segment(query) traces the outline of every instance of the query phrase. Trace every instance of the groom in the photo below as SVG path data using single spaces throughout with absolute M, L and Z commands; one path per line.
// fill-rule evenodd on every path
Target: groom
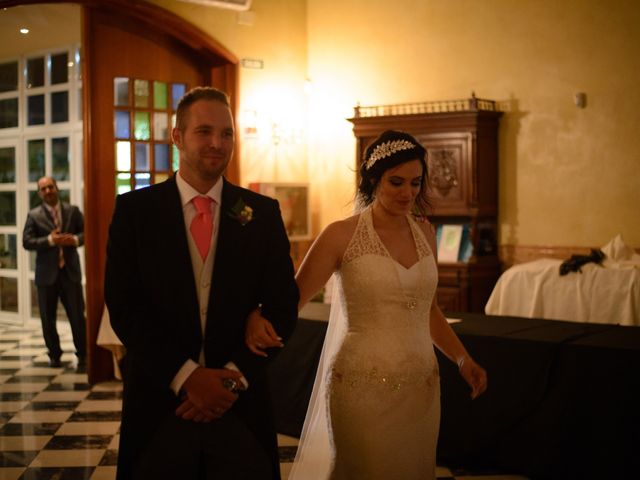
M 179 172 L 166 182 L 118 196 L 109 232 L 105 286 L 105 298 L 113 327 L 128 351 L 124 360 L 124 392 L 117 479 L 279 479 L 279 459 L 264 358 L 250 352 L 244 344 L 245 318 L 257 306 L 286 340 L 293 330 L 297 314 L 298 291 L 294 281 L 288 241 L 277 202 L 226 182 L 222 175 L 231 158 L 234 146 L 234 126 L 227 94 L 210 87 L 197 87 L 186 94 L 179 103 L 172 138 L 180 153 Z

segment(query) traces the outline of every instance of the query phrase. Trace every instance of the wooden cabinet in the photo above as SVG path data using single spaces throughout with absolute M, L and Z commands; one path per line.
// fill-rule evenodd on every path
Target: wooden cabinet
M 498 185 L 498 129 L 501 112 L 497 111 L 494 101 L 479 99 L 472 95 L 471 99 L 450 101 L 367 107 L 356 107 L 354 117 L 350 119 L 357 142 L 357 166 L 361 163 L 366 146 L 385 130 L 390 129 L 404 131 L 413 135 L 427 150 L 432 213 L 429 217 L 433 225 L 458 224 L 467 225 L 473 254 L 466 260 L 453 263 L 439 263 L 438 301 L 444 311 L 481 312 L 500 274 L 497 243 Z

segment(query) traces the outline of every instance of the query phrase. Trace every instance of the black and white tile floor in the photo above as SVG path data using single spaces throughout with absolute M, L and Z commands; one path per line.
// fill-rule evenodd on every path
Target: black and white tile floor
M 113 480 L 115 476 L 122 391 L 122 383 L 114 381 L 89 386 L 86 374 L 77 370 L 74 353 L 65 353 L 62 357 L 62 368 L 50 368 L 39 324 L 30 324 L 25 327 L 0 324 L 0 480 Z M 438 479 L 509 480 L 527 480 L 514 475 L 474 474 L 460 470 L 438 467 Z M 296 450 L 297 439 L 279 435 L 282 477 L 286 479 Z M 59 321 L 58 326 L 64 352 L 73 352 L 73 345 L 67 321 Z

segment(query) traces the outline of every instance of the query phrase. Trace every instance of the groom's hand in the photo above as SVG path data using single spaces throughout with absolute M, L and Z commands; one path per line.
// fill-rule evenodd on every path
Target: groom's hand
M 216 415 L 208 410 L 202 410 L 197 407 L 188 399 L 184 399 L 180 406 L 176 410 L 176 415 L 180 417 L 185 420 L 188 420 L 200 423 L 207 423 L 212 421 L 222 416 L 222 414 Z
M 176 409 L 176 414 L 185 420 L 204 421 L 210 421 L 223 415 L 237 400 L 238 395 L 224 387 L 223 380 L 230 379 L 239 382 L 242 374 L 236 371 L 227 369 L 214 369 L 197 367 L 186 380 L 183 385 L 185 396 L 183 403 Z

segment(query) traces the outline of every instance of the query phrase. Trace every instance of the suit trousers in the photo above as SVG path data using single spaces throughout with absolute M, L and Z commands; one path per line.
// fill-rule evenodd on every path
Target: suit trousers
M 50 359 L 59 359 L 62 353 L 60 342 L 56 326 L 58 301 L 60 299 L 65 309 L 70 325 L 77 356 L 82 358 L 86 357 L 86 324 L 84 312 L 85 307 L 82 287 L 82 283 L 71 280 L 65 267 L 59 269 L 56 280 L 52 285 L 38 286 L 38 300 L 44 340 L 47 347 Z
M 143 446 L 135 469 L 134 480 L 173 480 L 177 479 L 194 480 L 272 480 L 272 467 L 269 457 L 245 423 L 232 412 L 226 412 L 221 418 L 208 423 L 198 423 L 182 419 L 171 413 L 158 427 L 152 440 L 148 445 Z

